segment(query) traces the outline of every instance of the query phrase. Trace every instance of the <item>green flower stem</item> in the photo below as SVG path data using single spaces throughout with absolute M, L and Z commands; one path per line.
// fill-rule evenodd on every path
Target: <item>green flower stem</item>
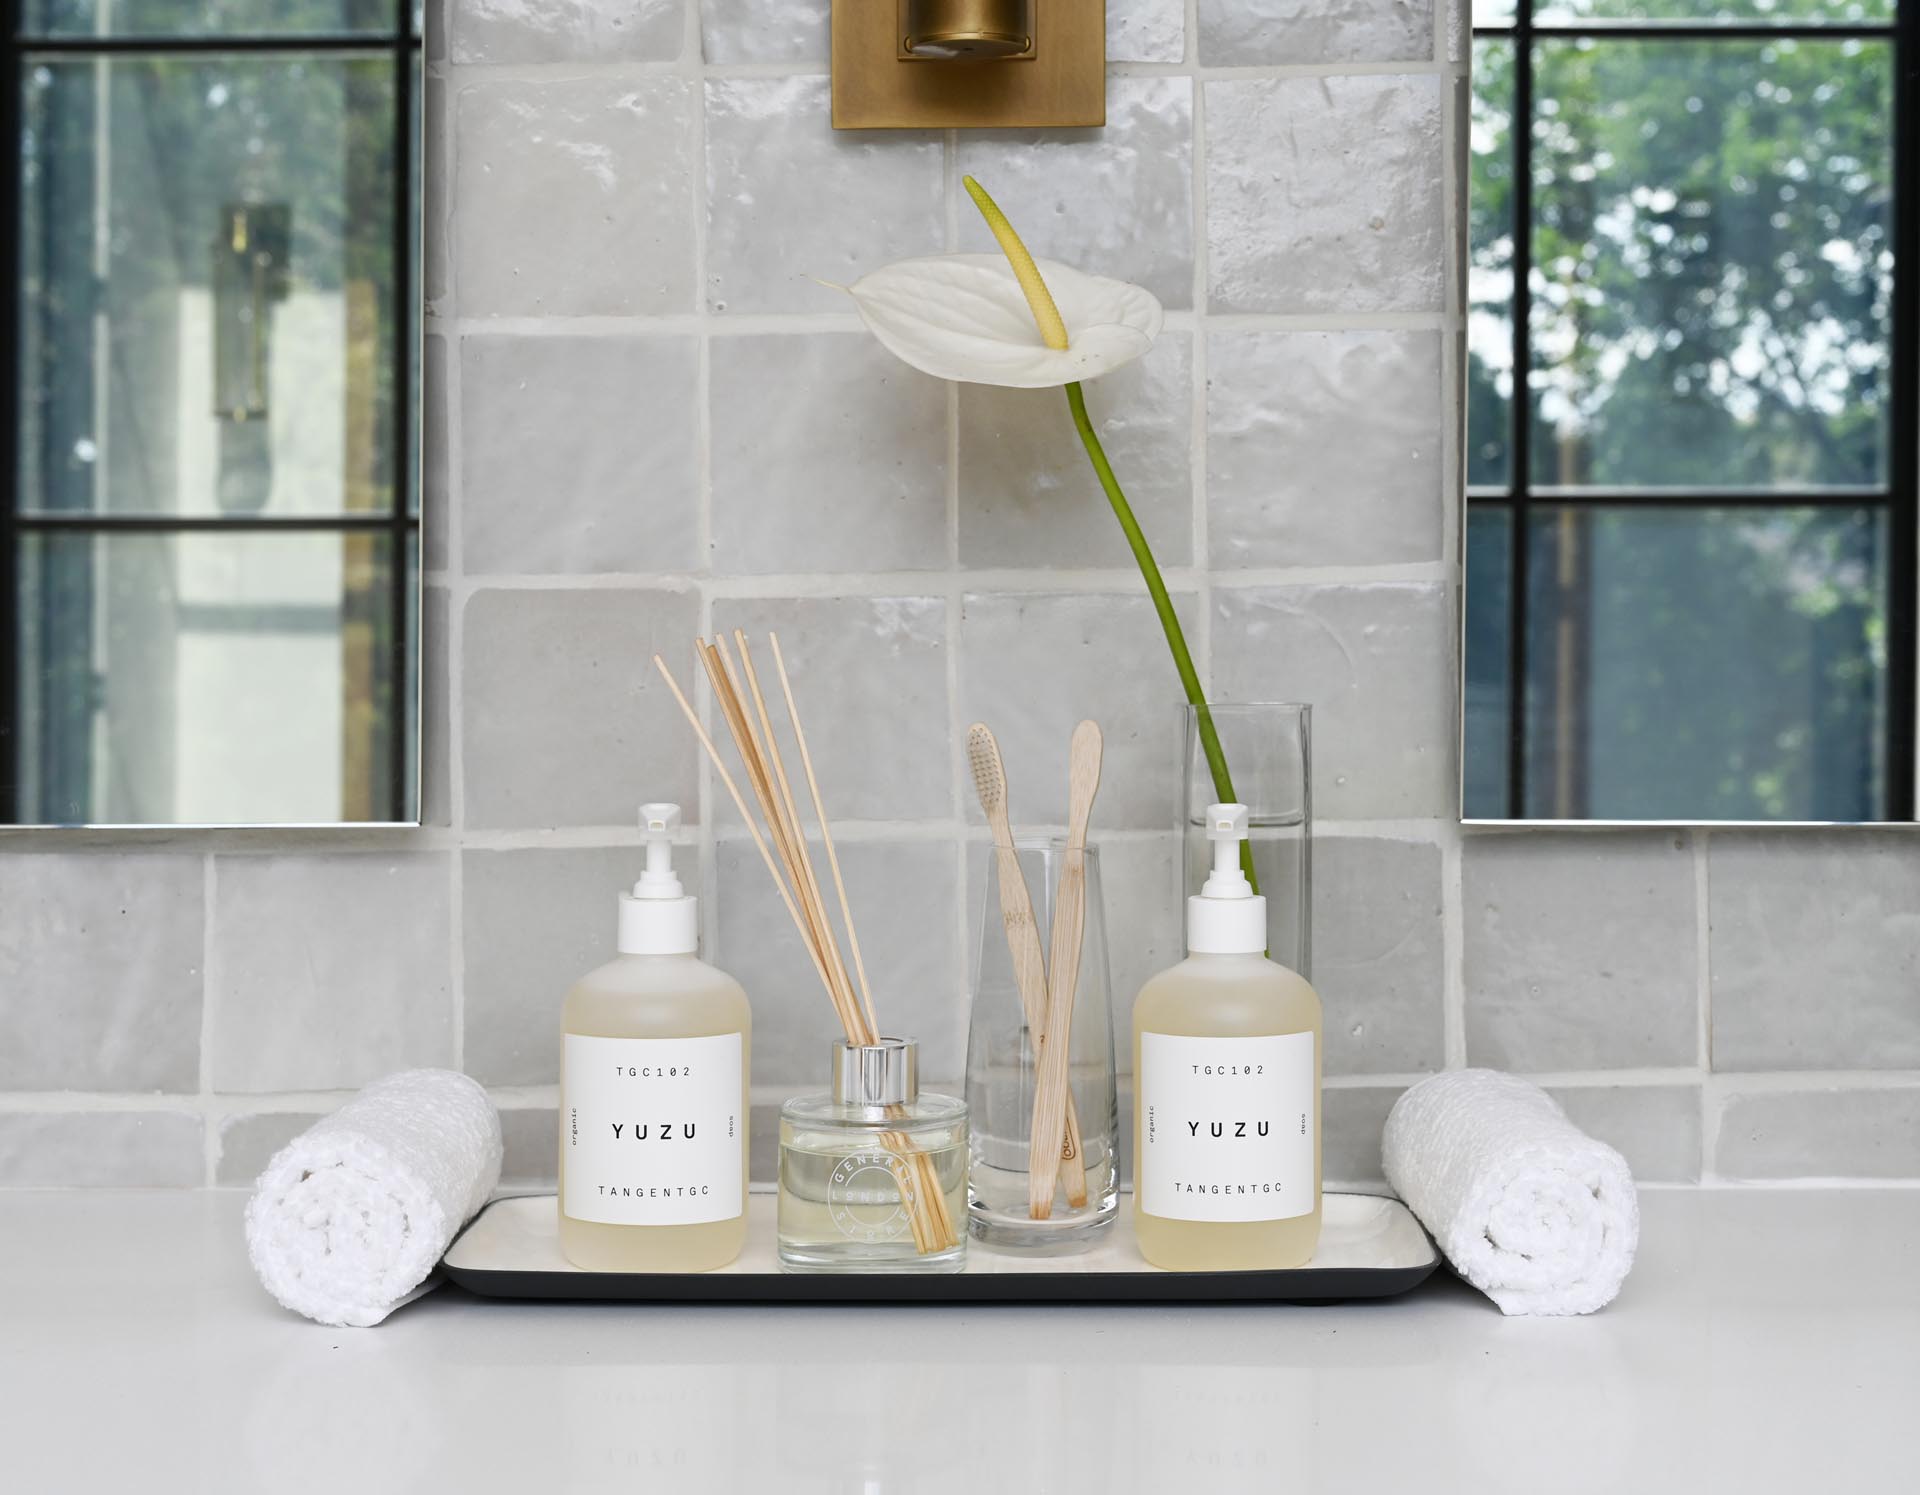
M 1089 417 L 1081 384 L 1074 382 L 1064 385 L 1074 423 L 1102 487 L 1120 525 L 1147 586 L 1187 699 L 1196 709 L 1199 734 L 1219 803 L 1238 803 L 1222 744 L 1179 621 L 1154 555 L 1114 473 Z M 1241 867 L 1256 895 L 1259 890 L 1249 840 L 1241 844 Z

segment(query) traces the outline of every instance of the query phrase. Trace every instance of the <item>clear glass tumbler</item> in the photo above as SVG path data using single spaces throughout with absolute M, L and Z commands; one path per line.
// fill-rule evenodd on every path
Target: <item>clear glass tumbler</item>
M 1206 880 L 1214 853 L 1204 830 L 1207 806 L 1229 800 L 1249 806 L 1249 846 L 1260 893 L 1267 899 L 1268 957 L 1311 980 L 1311 939 L 1312 843 L 1310 706 L 1302 703 L 1255 703 L 1183 704 L 1183 758 L 1178 818 L 1184 841 L 1184 895 L 1197 895 Z M 1210 717 L 1231 781 L 1232 795 L 1222 793 L 1201 725 L 1203 712 Z
M 983 848 L 986 893 L 980 923 L 967 1059 L 967 1095 L 972 1121 L 968 1214 L 975 1239 L 1005 1248 L 1066 1253 L 1084 1248 L 1113 1221 L 1118 1203 L 1118 1114 L 1103 894 L 1097 848 L 1069 853 L 1063 840 L 1036 839 Z M 1069 1127 L 1063 1136 L 1076 1138 L 1078 1159 L 1064 1157 L 1049 1219 L 1032 1219 L 1029 1201 L 1029 1164 L 1036 1085 L 1033 1002 L 1044 995 L 1060 871 L 1071 855 L 1085 858 L 1085 914 L 1068 1046 Z M 1084 1177 L 1084 1200 L 1074 1201 Z

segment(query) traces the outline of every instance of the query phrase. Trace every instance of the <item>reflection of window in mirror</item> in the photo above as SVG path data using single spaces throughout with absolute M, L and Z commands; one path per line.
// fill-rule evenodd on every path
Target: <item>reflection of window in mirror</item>
M 411 820 L 416 814 L 419 24 L 414 0 L 28 0 L 9 8 L 6 181 L 16 226 L 5 247 L 18 310 L 9 358 L 11 495 L 0 511 L 6 606 L 0 613 L 0 823 L 247 824 Z
M 1468 818 L 1832 821 L 1911 819 L 1914 815 L 1916 374 L 1920 217 L 1895 194 L 1894 151 L 1920 101 L 1897 102 L 1896 77 L 1920 68 L 1920 26 L 1897 21 L 1892 0 L 1480 0 L 1475 29 L 1471 183 L 1464 806 Z

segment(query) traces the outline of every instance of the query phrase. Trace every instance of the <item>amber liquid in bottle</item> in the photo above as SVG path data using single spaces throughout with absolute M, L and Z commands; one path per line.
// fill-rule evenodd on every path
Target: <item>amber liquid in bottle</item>
M 559 1131 L 559 1240 L 566 1259 L 589 1272 L 696 1273 L 726 1265 L 740 1253 L 746 1234 L 751 1013 L 745 992 L 733 978 L 698 958 L 697 900 L 686 894 L 672 867 L 672 836 L 681 823 L 678 805 L 662 802 L 640 807 L 647 846 L 647 871 L 618 901 L 618 958 L 588 973 L 569 989 L 562 1008 Z
M 1134 1013 L 1134 1075 L 1143 1077 L 1143 1037 L 1151 1034 L 1219 1039 L 1310 1035 L 1312 1046 L 1310 1131 L 1312 1140 L 1311 1209 L 1291 1217 L 1253 1220 L 1187 1219 L 1151 1213 L 1145 1206 L 1152 1182 L 1143 1175 L 1135 1181 L 1135 1231 L 1141 1252 L 1152 1264 L 1172 1270 L 1209 1271 L 1276 1269 L 1304 1265 L 1314 1253 L 1321 1227 L 1320 1076 L 1322 1043 L 1322 1010 L 1319 998 L 1305 978 L 1256 954 L 1197 955 L 1149 980 L 1136 1001 Z M 1142 1144 L 1148 1111 L 1156 1098 L 1143 1088 L 1136 1108 L 1134 1154 L 1143 1170 L 1154 1163 Z M 1220 1108 L 1223 1115 L 1258 1115 L 1268 1108 L 1257 1102 Z M 1243 1078 L 1249 1089 L 1274 1076 L 1254 1075 Z M 1229 1056 L 1236 1051 L 1230 1043 L 1213 1052 Z M 1243 1077 L 1225 1076 L 1222 1085 L 1240 1084 Z M 1189 1123 L 1170 1115 L 1165 1123 L 1177 1126 Z
M 729 1218 L 696 1223 L 652 1225 L 607 1223 L 575 1218 L 565 1212 L 571 1134 L 567 1096 L 573 1087 L 563 1060 L 559 1158 L 561 1211 L 559 1225 L 562 1250 L 571 1263 L 586 1270 L 616 1272 L 697 1272 L 724 1266 L 739 1254 L 746 1235 L 747 1131 L 751 1017 L 746 993 L 731 977 L 690 954 L 671 956 L 625 956 L 591 972 L 568 991 L 563 1010 L 563 1049 L 566 1035 L 619 1039 L 690 1039 L 739 1035 L 737 1165 L 740 1182 L 740 1212 Z M 658 1125 L 656 1115 L 676 1112 L 637 1110 L 624 1125 Z M 637 1150 L 661 1144 L 651 1137 L 630 1143 Z
M 1321 1226 L 1321 1105 L 1322 1007 L 1305 978 L 1266 958 L 1266 902 L 1254 890 L 1240 863 L 1250 817 L 1244 805 L 1223 802 L 1207 809 L 1207 834 L 1214 847 L 1214 868 L 1199 895 L 1187 899 L 1188 959 L 1147 981 L 1136 1000 L 1133 1021 L 1135 1220 L 1138 1249 L 1156 1267 L 1188 1271 L 1269 1270 L 1303 1266 L 1314 1254 Z

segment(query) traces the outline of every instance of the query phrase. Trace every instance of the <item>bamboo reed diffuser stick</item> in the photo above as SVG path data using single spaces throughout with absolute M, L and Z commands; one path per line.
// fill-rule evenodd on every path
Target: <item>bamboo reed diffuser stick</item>
M 828 862 L 854 967 L 850 972 L 807 846 L 807 838 L 771 714 L 743 631 L 735 630 L 738 668 L 723 639 L 695 641 L 695 653 L 744 771 L 748 791 L 744 793 L 665 660 L 657 653 L 652 660 L 744 820 L 851 1046 L 870 1046 L 878 1041 L 879 1027 L 849 902 L 815 770 L 777 635 L 769 636 L 789 726 L 797 746 Z M 950 1248 L 960 1239 L 932 1160 L 903 1133 L 891 1130 L 881 1133 L 905 1204 L 916 1249 L 925 1255 Z
M 788 912 L 814 960 L 816 971 L 831 992 L 830 980 L 807 933 L 807 929 L 781 878 L 772 855 L 742 795 L 713 742 L 699 721 L 697 714 L 660 656 L 655 654 L 653 660 L 714 766 L 721 780 L 744 820 Z
M 769 637 L 779 679 L 815 810 L 835 887 L 869 1023 L 877 1030 L 871 994 L 857 933 L 853 924 L 846 890 L 808 745 L 801 725 L 777 634 L 770 633 Z M 741 645 L 744 655 L 745 645 L 743 635 Z

